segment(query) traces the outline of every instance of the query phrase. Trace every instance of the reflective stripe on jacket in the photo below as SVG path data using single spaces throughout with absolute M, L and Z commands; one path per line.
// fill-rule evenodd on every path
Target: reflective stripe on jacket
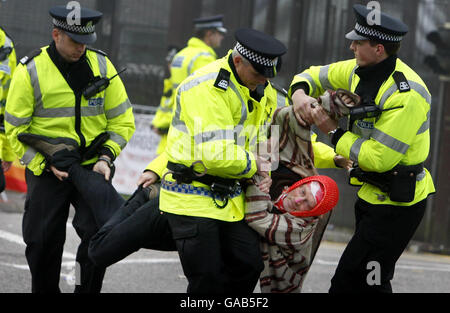
M 80 143 L 80 139 L 75 129 L 75 94 L 47 53 L 47 47 L 42 47 L 41 53 L 25 64 L 19 64 L 12 80 L 10 92 L 8 96 L 5 117 L 6 134 L 14 150 L 24 164 L 36 175 L 40 175 L 45 167 L 44 156 L 18 141 L 17 135 L 23 132 L 32 133 L 50 137 L 70 137 Z M 111 138 L 103 144 L 117 157 L 133 134 L 135 129 L 134 118 L 131 105 L 120 77 L 115 77 L 105 90 L 87 100 L 82 95 L 81 100 L 81 131 L 86 141 L 86 147 L 102 132 L 108 132 Z M 86 50 L 86 56 L 94 76 L 111 77 L 116 74 L 116 70 L 108 58 L 104 55 L 91 50 Z M 84 162 L 83 164 L 95 163 L 96 158 Z
M 176 105 L 165 152 L 169 161 L 190 166 L 197 160 L 202 160 L 203 166 L 196 164 L 193 168 L 198 172 L 202 172 L 205 166 L 208 174 L 226 178 L 251 178 L 257 170 L 256 166 L 255 157 L 252 152 L 256 147 L 259 130 L 267 118 L 269 112 L 275 112 L 276 102 L 268 101 L 266 92 L 259 102 L 250 97 L 250 93 L 248 88 L 238 83 L 228 63 L 231 50 L 227 56 L 204 67 L 188 78 L 178 87 L 175 93 Z M 220 209 L 215 206 L 211 197 L 203 192 L 209 190 L 208 186 L 195 182 L 170 190 L 161 188 L 160 203 L 160 210 L 176 214 L 207 217 L 227 221 L 240 221 L 244 215 L 244 196 L 242 192 L 233 196 L 225 208 Z M 215 83 L 221 69 L 230 72 L 230 78 L 226 88 L 215 87 Z M 172 180 L 171 175 L 166 175 L 165 179 Z M 269 83 L 264 91 L 273 87 Z
M 378 118 L 368 118 L 357 121 L 353 124 L 353 132 L 347 132 L 340 138 L 335 149 L 338 154 L 356 161 L 363 170 L 382 173 L 388 171 L 398 164 L 403 165 L 414 165 L 425 161 L 428 157 L 430 144 L 430 136 L 429 129 L 431 96 L 424 82 L 412 69 L 399 59 L 397 59 L 395 70 L 403 73 L 410 88 L 410 91 L 399 91 L 392 75 L 382 84 L 375 98 L 375 104 L 381 108 L 385 109 L 402 106 L 403 108 L 383 112 Z M 327 89 L 343 88 L 354 92 L 359 82 L 359 77 L 354 73 L 357 67 L 356 59 L 337 62 L 324 66 L 314 66 L 295 76 L 290 86 L 300 82 L 306 82 L 310 89 L 310 95 L 316 97 L 320 95 Z M 433 181 L 428 171 L 425 169 L 417 178 L 415 196 L 414 200 L 409 203 L 392 202 L 386 193 L 382 192 L 375 186 L 365 183 L 357 193 L 360 198 L 372 204 L 388 204 L 409 206 L 422 200 L 435 191 Z

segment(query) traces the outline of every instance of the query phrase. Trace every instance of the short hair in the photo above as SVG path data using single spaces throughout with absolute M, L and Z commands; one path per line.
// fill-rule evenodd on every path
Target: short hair
M 195 37 L 202 39 L 204 39 L 208 31 L 217 31 L 216 29 L 212 28 L 196 28 L 195 31 Z
M 383 42 L 375 40 L 369 40 L 369 43 L 372 47 L 378 45 L 376 44 L 380 44 L 383 45 L 386 52 L 388 56 L 390 56 L 396 54 L 400 48 L 400 42 Z
M 243 60 L 244 64 L 250 64 L 250 61 L 244 57 L 241 53 L 238 52 L 236 47 L 235 46 L 232 52 L 232 56 L 233 58 L 237 56 L 240 56 Z

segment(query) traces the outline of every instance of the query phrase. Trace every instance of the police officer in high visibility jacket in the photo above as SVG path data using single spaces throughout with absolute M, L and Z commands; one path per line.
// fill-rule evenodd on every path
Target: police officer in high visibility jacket
M 189 39 L 186 47 L 180 50 L 173 58 L 170 65 L 170 74 L 171 90 L 174 91 L 182 81 L 198 69 L 216 60 L 218 56 L 214 50 L 220 47 L 225 35 L 227 31 L 223 24 L 223 15 L 218 15 L 199 18 L 193 20 L 196 35 Z M 153 128 L 155 132 L 161 135 L 161 140 L 157 150 L 158 155 L 163 152 L 166 145 L 167 134 L 172 118 L 172 111 L 174 104 L 173 91 L 170 97 L 164 103 L 162 102 L 152 122 Z M 165 90 L 170 91 L 169 86 L 165 86 Z
M 259 128 L 274 109 L 267 105 L 267 97 L 265 90 L 271 87 L 267 79 L 276 75 L 281 63 L 279 59 L 286 51 L 285 45 L 264 33 L 250 29 L 241 29 L 234 33 L 238 44 L 224 57 L 200 69 L 181 83 L 175 93 L 176 105 L 166 148 L 168 159 L 166 173 L 162 178 L 160 198 L 160 209 L 167 214 L 185 274 L 189 283 L 187 292 L 219 293 L 223 292 L 246 293 L 253 292 L 263 266 L 258 245 L 258 235 L 244 223 L 244 194 L 238 180 L 252 177 L 257 171 L 261 173 L 270 170 L 270 166 L 254 154 Z
M 350 47 L 356 58 L 323 66 L 313 66 L 294 77 L 290 90 L 296 109 L 304 120 L 313 121 L 323 132 L 328 133 L 337 153 L 349 158 L 358 164 L 350 176 L 362 183 L 355 206 L 356 230 L 341 258 L 331 283 L 330 292 L 392 292 L 391 284 L 396 262 L 415 232 L 424 214 L 428 195 L 436 192 L 431 175 L 423 165 L 429 154 L 430 136 L 430 112 L 431 96 L 424 82 L 412 69 L 397 57 L 400 42 L 409 29 L 403 22 L 384 13 L 380 17 L 380 23 L 369 25 L 368 18 L 371 11 L 362 5 L 354 5 L 357 22 L 355 28 L 345 38 L 352 40 Z M 313 102 L 312 98 L 327 89 L 343 88 L 355 92 L 362 97 L 362 107 L 354 111 L 349 120 L 349 129 L 341 129 L 319 107 L 312 109 L 309 104 Z
M 176 46 L 170 46 L 167 53 L 166 58 L 166 62 L 167 66 L 165 72 L 165 77 L 163 83 L 163 94 L 160 100 L 160 104 L 156 111 L 155 115 L 151 123 L 151 129 L 156 133 L 161 136 L 156 153 L 159 155 L 164 151 L 166 145 L 167 135 L 168 129 L 170 125 L 173 105 L 172 104 L 172 98 L 174 91 L 170 75 L 170 66 L 175 55 L 179 50 Z
M 12 76 L 16 66 L 16 55 L 13 42 L 10 36 L 8 36 L 4 30 L 0 26 L 0 146 L 0 158 L 1 162 L 0 175 L 0 193 L 4 190 L 6 186 L 4 175 L 4 172 L 8 171 L 16 157 L 8 141 L 4 132 L 4 117 L 6 101 L 10 86 Z
M 96 267 L 88 258 L 87 251 L 89 239 L 105 221 L 98 220 L 71 183 L 67 172 L 47 163 L 43 155 L 18 140 L 18 135 L 28 133 L 51 137 L 69 137 L 77 142 L 82 159 L 82 165 L 104 176 L 106 180 L 110 179 L 112 162 L 119 154 L 125 146 L 135 130 L 134 119 L 130 102 L 120 77 L 112 78 L 106 89 L 98 88 L 92 90 L 93 83 L 102 78 L 110 78 L 117 73 L 111 62 L 103 52 L 85 47 L 96 41 L 95 24 L 101 19 L 102 13 L 85 8 L 81 8 L 78 21 L 72 21 L 69 15 L 72 11 L 64 6 L 50 8 L 49 14 L 53 17 L 52 43 L 21 59 L 12 81 L 7 101 L 5 117 L 6 133 L 15 152 L 26 167 L 26 180 L 28 188 L 23 221 L 23 232 L 24 240 L 27 245 L 26 254 L 32 277 L 32 292 L 59 292 L 60 272 L 66 225 L 70 203 L 75 207 L 73 225 L 81 239 L 76 258 L 77 279 L 75 292 L 100 292 L 105 269 Z M 100 143 L 92 144 L 96 138 L 104 138 Z M 92 148 L 98 146 L 95 150 L 92 156 Z M 102 137 L 105 132 L 108 136 Z

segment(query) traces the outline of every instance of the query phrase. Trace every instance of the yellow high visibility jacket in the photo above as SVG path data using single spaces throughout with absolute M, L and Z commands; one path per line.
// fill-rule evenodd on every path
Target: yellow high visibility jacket
M 334 158 L 336 155 L 334 149 L 324 143 L 317 141 L 317 134 L 311 132 L 311 140 L 314 156 L 314 166 L 317 168 L 338 168 L 334 162 Z M 269 110 L 267 113 L 267 117 L 265 126 L 259 134 L 260 136 L 258 143 L 266 139 L 267 133 L 267 127 L 269 127 L 272 121 L 273 114 L 270 110 L 274 110 L 278 108 L 291 105 L 288 98 L 281 92 L 275 88 L 266 88 L 265 92 L 267 95 L 268 106 Z M 150 170 L 162 177 L 167 164 L 167 155 L 163 153 L 150 162 L 146 168 L 146 170 Z
M 5 49 L 12 48 L 12 50 L 7 56 L 5 53 L 5 58 L 0 60 L 0 114 L 2 120 L 4 118 L 6 101 L 10 86 L 11 78 L 16 67 L 17 60 L 13 42 L 9 36 L 0 28 L 0 49 Z M 0 132 L 0 159 L 4 161 L 15 161 L 16 156 L 11 147 L 6 137 L 5 133 Z
M 160 100 L 160 104 L 151 123 L 153 127 L 167 132 L 171 122 L 172 108 L 173 108 L 172 103 L 172 95 L 174 91 L 170 78 L 166 78 L 164 81 L 164 85 L 163 94 Z M 157 150 L 157 155 L 161 154 L 164 150 L 166 145 L 167 138 L 167 134 L 162 134 Z
M 42 47 L 38 55 L 30 58 L 26 57 L 21 60 L 13 77 L 7 100 L 5 119 L 6 133 L 11 146 L 22 162 L 36 175 L 40 175 L 45 167 L 44 157 L 33 149 L 23 144 L 17 139 L 17 135 L 22 132 L 37 134 L 49 137 L 68 137 L 74 139 L 80 144 L 81 140 L 75 129 L 76 96 L 48 54 L 47 47 Z M 116 158 L 130 139 L 136 129 L 130 101 L 120 77 L 115 77 L 104 91 L 100 92 L 88 100 L 81 96 L 80 105 L 81 126 L 80 130 L 85 140 L 85 145 L 89 146 L 96 137 L 103 132 L 108 132 L 110 137 L 103 145 L 108 148 Z M 86 57 L 94 76 L 111 77 L 117 73 L 114 67 L 106 55 L 98 51 L 86 49 Z M 86 160 L 83 164 L 95 163 L 97 156 L 90 160 Z
M 170 69 L 171 76 L 169 80 L 164 80 L 164 94 L 169 93 L 170 89 L 175 90 L 181 82 L 198 69 L 216 60 L 217 56 L 214 50 L 203 41 L 195 36 L 189 39 L 186 47 L 181 50 L 174 56 Z M 168 129 L 170 125 L 172 116 L 172 110 L 174 106 L 173 92 L 170 92 L 171 96 L 167 97 L 163 96 L 160 101 L 160 105 L 154 118 L 152 124 L 155 127 L 163 129 Z M 163 135 L 157 150 L 158 155 L 164 150 L 166 143 L 166 136 Z
M 259 101 L 251 97 L 249 89 L 239 83 L 232 71 L 228 62 L 231 50 L 228 55 L 200 69 L 181 83 L 175 93 L 176 100 L 172 124 L 169 130 L 167 146 L 165 152 L 169 161 L 189 166 L 199 160 L 204 164 L 195 164 L 194 170 L 201 172 L 206 168 L 208 174 L 225 178 L 251 178 L 256 172 L 257 168 L 253 152 L 256 146 L 260 128 L 276 108 L 276 103 L 267 101 L 266 91 Z M 226 221 L 240 221 L 244 216 L 244 195 L 242 191 L 237 191 L 229 200 L 227 205 L 221 209 L 217 208 L 213 202 L 209 186 L 195 181 L 191 184 L 174 184 L 170 188 L 162 184 L 160 196 L 160 210 L 174 214 L 205 217 Z M 164 179 L 174 182 L 170 174 L 165 175 Z M 269 82 L 264 91 L 272 87 Z
M 362 120 L 355 121 L 352 132 L 346 132 L 337 143 L 335 150 L 338 154 L 357 162 L 362 170 L 381 173 L 392 169 L 395 165 L 415 165 L 425 161 L 429 155 L 430 137 L 429 129 L 431 96 L 424 82 L 412 69 L 399 59 L 397 59 L 394 71 L 379 89 L 375 99 L 375 104 L 383 109 L 403 106 L 403 108 L 383 112 L 378 118 L 366 118 Z M 291 86 L 299 82 L 304 82 L 309 85 L 310 96 L 316 97 L 320 95 L 327 89 L 335 90 L 339 88 L 343 88 L 354 92 L 360 80 L 355 71 L 357 67 L 356 60 L 352 59 L 323 66 L 313 66 L 294 77 Z M 431 175 L 425 168 L 417 177 L 414 201 L 407 203 L 391 201 L 388 195 L 373 185 L 364 183 L 358 193 L 359 198 L 373 204 L 388 204 L 402 206 L 412 205 L 424 199 L 435 190 Z M 402 72 L 408 81 L 398 87 L 393 77 L 394 72 Z

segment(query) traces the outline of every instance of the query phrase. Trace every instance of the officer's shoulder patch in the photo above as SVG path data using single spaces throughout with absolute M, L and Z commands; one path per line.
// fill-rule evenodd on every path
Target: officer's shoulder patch
M 42 50 L 41 49 L 37 49 L 20 59 L 20 63 L 25 65 L 29 63 L 32 59 L 40 54 L 41 54 Z
M 230 72 L 225 69 L 221 68 L 215 81 L 214 85 L 215 87 L 223 90 L 226 91 L 229 85 L 230 77 Z
M 409 89 L 411 89 L 409 84 L 408 81 L 403 73 L 399 71 L 395 71 L 393 75 L 393 78 L 396 84 L 399 91 L 400 92 L 406 92 L 411 90 Z
M 85 49 L 92 51 L 93 51 L 100 54 L 104 56 L 107 56 L 107 53 L 99 49 L 91 48 L 93 47 L 88 47 Z

